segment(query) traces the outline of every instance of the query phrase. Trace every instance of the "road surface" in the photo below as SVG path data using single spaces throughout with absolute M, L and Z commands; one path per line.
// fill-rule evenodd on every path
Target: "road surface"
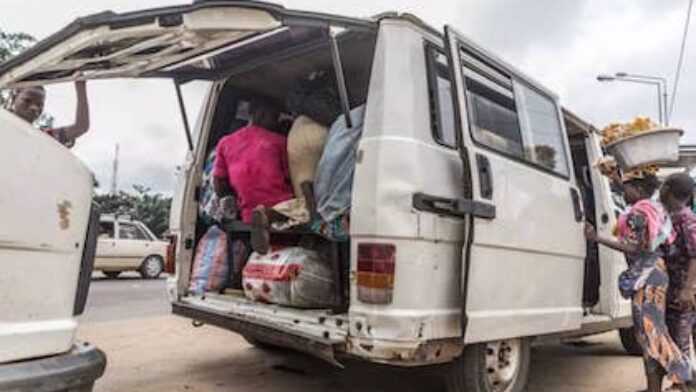
M 165 280 L 146 281 L 133 278 L 120 280 L 95 280 L 91 288 L 87 312 L 79 332 L 79 338 L 96 344 L 106 352 L 109 360 L 106 375 L 97 383 L 96 392 L 142 391 L 147 392 L 190 391 L 217 392 L 390 392 L 443 391 L 435 370 L 403 370 L 349 363 L 346 370 L 336 370 L 319 361 L 299 355 L 267 352 L 251 347 L 238 335 L 212 327 L 193 328 L 188 320 L 169 315 L 169 307 L 164 290 Z M 615 334 L 606 334 L 574 344 L 558 344 L 534 348 L 531 380 L 528 392 L 623 392 L 640 390 L 644 388 L 641 359 L 625 356 Z

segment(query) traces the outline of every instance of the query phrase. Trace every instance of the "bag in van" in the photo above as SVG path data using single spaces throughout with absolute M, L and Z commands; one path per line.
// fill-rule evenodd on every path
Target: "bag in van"
M 189 289 L 194 294 L 200 295 L 209 291 L 217 291 L 223 289 L 229 278 L 228 249 L 228 237 L 226 233 L 216 226 L 211 226 L 199 242 L 197 246 L 194 261 L 193 271 Z
M 255 301 L 301 308 L 316 308 L 331 307 L 336 303 L 335 294 L 335 284 L 330 266 L 326 261 L 322 260 L 317 252 L 299 247 L 291 247 L 273 251 L 265 255 L 253 253 L 243 270 L 243 285 L 246 296 Z

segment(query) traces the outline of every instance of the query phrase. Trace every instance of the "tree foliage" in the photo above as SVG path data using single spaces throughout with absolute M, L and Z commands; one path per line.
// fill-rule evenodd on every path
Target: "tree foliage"
M 161 194 L 151 192 L 151 189 L 140 185 L 133 185 L 133 192 L 127 192 L 121 191 L 116 194 L 95 195 L 95 201 L 100 205 L 101 213 L 106 213 L 124 215 L 130 215 L 132 219 L 141 221 L 156 235 L 161 238 L 169 226 L 169 213 L 172 199 Z

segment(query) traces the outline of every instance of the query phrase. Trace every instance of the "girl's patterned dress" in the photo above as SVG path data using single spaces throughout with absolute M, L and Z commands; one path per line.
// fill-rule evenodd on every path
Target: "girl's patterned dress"
M 667 213 L 660 203 L 649 200 L 643 200 L 631 207 L 619 220 L 618 235 L 623 242 L 637 245 L 645 251 L 627 256 L 629 267 L 619 282 L 624 295 L 630 294 L 632 298 L 632 313 L 637 340 L 643 348 L 646 370 L 650 372 L 658 371 L 660 367 L 666 371 L 669 379 L 675 383 L 682 384 L 691 379 L 690 364 L 669 334 L 665 316 L 669 280 L 665 262 L 659 250 L 660 246 L 673 240 L 672 225 Z

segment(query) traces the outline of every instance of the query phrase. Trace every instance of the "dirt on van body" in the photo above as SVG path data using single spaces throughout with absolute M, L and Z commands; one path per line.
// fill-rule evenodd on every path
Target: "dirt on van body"
M 317 360 L 300 355 L 283 352 L 269 352 L 251 347 L 240 335 L 208 326 L 193 328 L 189 320 L 173 316 L 164 316 L 129 320 L 88 323 L 81 325 L 79 337 L 97 345 L 108 354 L 107 374 L 96 384 L 96 392 L 138 391 L 143 392 L 188 391 L 281 392 L 378 392 L 443 391 L 435 369 L 393 369 L 348 362 L 346 370 L 338 370 Z M 616 334 L 607 334 L 584 340 L 582 344 L 559 344 L 534 348 L 531 381 L 528 391 L 541 392 L 603 392 L 639 390 L 643 388 L 642 362 L 639 358 L 627 356 L 621 348 Z

